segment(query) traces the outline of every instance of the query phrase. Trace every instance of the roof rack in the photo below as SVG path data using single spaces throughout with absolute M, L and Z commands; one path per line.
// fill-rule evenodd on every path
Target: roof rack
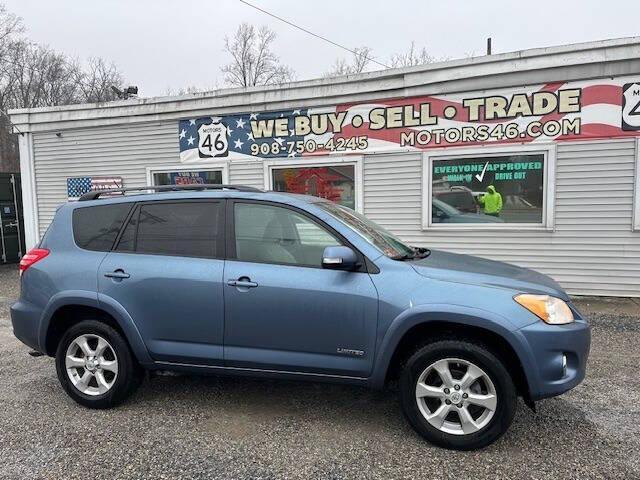
M 190 184 L 188 185 L 173 185 L 151 186 L 132 187 L 115 189 L 108 189 L 91 191 L 84 194 L 79 198 L 79 201 L 97 200 L 101 195 L 119 193 L 123 194 L 127 192 L 150 190 L 157 192 L 164 192 L 187 191 L 194 190 L 198 191 L 203 190 L 232 190 L 244 192 L 262 192 L 264 191 L 253 187 L 238 185 L 206 184 Z

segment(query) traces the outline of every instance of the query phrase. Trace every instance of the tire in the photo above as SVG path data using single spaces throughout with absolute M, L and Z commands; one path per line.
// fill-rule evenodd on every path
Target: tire
M 120 333 L 105 323 L 93 320 L 86 320 L 72 326 L 63 336 L 56 351 L 56 368 L 59 381 L 68 395 L 78 403 L 89 408 L 104 409 L 113 407 L 121 403 L 134 392 L 141 383 L 145 372 L 138 364 L 132 354 L 128 345 Z
M 400 382 L 400 394 L 403 411 L 411 426 L 428 441 L 441 447 L 458 450 L 470 450 L 482 448 L 496 441 L 511 426 L 517 406 L 517 393 L 512 379 L 501 360 L 487 348 L 479 344 L 466 341 L 444 340 L 431 343 L 419 349 L 408 360 L 402 370 Z M 450 374 L 448 381 L 454 388 L 449 387 L 443 380 L 447 369 Z M 477 380 L 470 380 L 481 372 Z

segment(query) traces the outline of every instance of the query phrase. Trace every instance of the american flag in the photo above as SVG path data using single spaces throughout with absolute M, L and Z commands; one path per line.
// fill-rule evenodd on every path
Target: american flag
M 67 178 L 67 194 L 69 200 L 77 199 L 85 193 L 96 190 L 101 190 L 118 188 L 122 188 L 123 184 L 121 177 L 105 176 L 98 176 L 94 177 L 87 176 L 83 177 L 79 177 Z

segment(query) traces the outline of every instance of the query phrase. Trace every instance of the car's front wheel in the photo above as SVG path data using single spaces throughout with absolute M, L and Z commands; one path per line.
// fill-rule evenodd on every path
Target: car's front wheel
M 89 408 L 109 408 L 122 402 L 139 386 L 144 372 L 134 359 L 126 342 L 119 332 L 102 322 L 91 320 L 85 320 L 73 326 L 63 335 L 56 352 L 56 368 L 59 381 L 66 392 L 77 402 Z
M 464 341 L 443 340 L 428 344 L 417 351 L 409 358 L 403 370 L 400 383 L 402 405 L 405 415 L 414 429 L 429 441 L 442 447 L 461 450 L 481 448 L 493 442 L 507 430 L 514 418 L 517 402 L 517 395 L 512 379 L 500 359 L 484 346 Z

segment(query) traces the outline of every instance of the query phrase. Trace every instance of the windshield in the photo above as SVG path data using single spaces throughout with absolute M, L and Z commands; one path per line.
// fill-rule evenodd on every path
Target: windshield
M 389 232 L 366 217 L 345 206 L 329 202 L 315 204 L 332 215 L 361 235 L 370 243 L 379 249 L 387 256 L 391 258 L 398 259 L 415 258 L 416 254 L 416 250 L 406 244 Z
M 461 213 L 459 210 L 443 201 L 439 200 L 435 198 L 432 198 L 432 203 L 434 207 L 438 208 L 450 216 L 460 215 Z

